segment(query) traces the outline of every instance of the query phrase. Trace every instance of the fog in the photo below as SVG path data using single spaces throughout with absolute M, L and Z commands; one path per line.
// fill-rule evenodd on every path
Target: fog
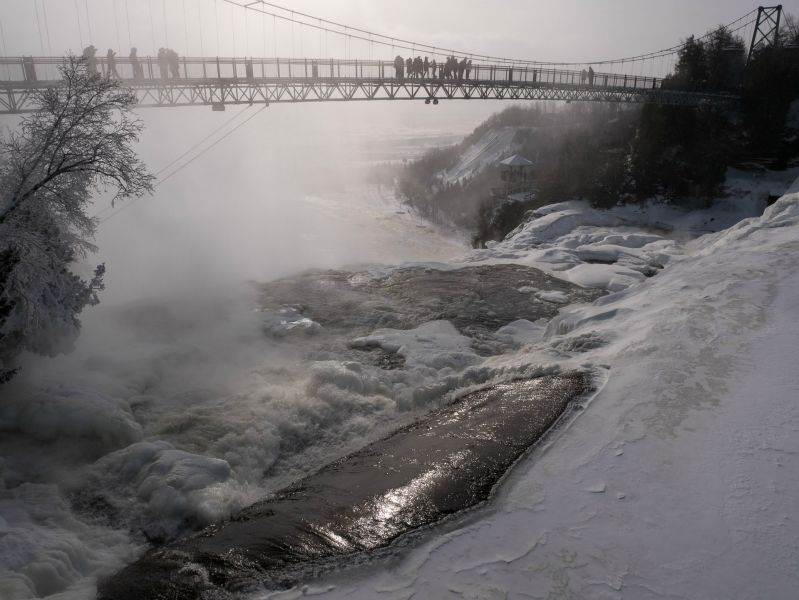
M 375 163 L 408 159 L 434 144 L 450 143 L 465 134 L 490 113 L 501 108 L 501 103 L 452 103 L 447 106 L 357 103 L 332 105 L 272 105 L 156 189 L 153 196 L 117 204 L 119 211 L 109 209 L 107 198 L 97 201 L 96 211 L 101 218 L 112 216 L 100 225 L 97 240 L 100 251 L 92 260 L 105 262 L 108 268 L 106 302 L 168 293 L 192 287 L 227 286 L 249 280 L 266 280 L 302 269 L 368 262 L 391 262 L 440 258 L 411 239 L 406 239 L 385 213 L 394 214 L 392 188 L 363 187 L 366 172 Z M 207 109 L 149 109 L 140 111 L 146 127 L 140 145 L 141 156 L 155 172 L 233 116 L 232 128 L 260 109 L 231 107 L 223 114 Z M 417 228 L 405 218 L 404 226 Z

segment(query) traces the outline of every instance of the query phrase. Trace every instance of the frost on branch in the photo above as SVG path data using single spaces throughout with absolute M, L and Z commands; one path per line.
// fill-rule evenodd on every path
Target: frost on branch
M 151 191 L 153 178 L 132 150 L 143 125 L 130 114 L 136 102 L 135 95 L 112 80 L 89 73 L 80 58 L 67 57 L 61 69 L 63 85 L 36 91 L 39 110 L 23 120 L 18 129 L 0 138 L 0 383 L 8 380 L 15 373 L 14 360 L 24 350 L 50 356 L 70 350 L 80 330 L 79 314 L 85 306 L 97 304 L 105 267 L 100 264 L 90 279 L 82 279 L 71 270 L 71 266 L 95 248 L 91 243 L 98 223 L 86 213 L 93 194 L 110 188 L 116 190 L 115 199 L 140 196 Z

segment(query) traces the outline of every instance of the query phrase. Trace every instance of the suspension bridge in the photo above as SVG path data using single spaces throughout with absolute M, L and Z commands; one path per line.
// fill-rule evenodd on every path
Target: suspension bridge
M 393 100 L 415 100 L 435 104 L 443 100 L 485 99 L 583 101 L 691 106 L 728 104 L 737 101 L 735 94 L 670 89 L 667 77 L 676 61 L 683 44 L 646 54 L 613 60 L 564 63 L 527 61 L 468 53 L 395 38 L 294 11 L 263 0 L 221 0 L 233 10 L 243 11 L 248 47 L 252 29 L 247 15 L 254 15 L 263 22 L 259 37 L 265 50 L 268 36 L 265 20 L 271 19 L 275 56 L 278 52 L 277 22 L 291 27 L 291 54 L 296 54 L 295 30 L 300 29 L 300 49 L 311 45 L 306 40 L 309 30 L 319 46 L 308 56 L 281 58 L 182 56 L 168 63 L 162 56 L 98 56 L 89 59 L 91 69 L 106 77 L 115 78 L 136 93 L 141 107 L 188 106 L 206 105 L 221 111 L 228 105 L 312 102 Z M 0 56 L 0 115 L 35 111 L 35 91 L 60 84 L 58 68 L 67 58 L 50 56 Z M 782 6 L 757 8 L 725 26 L 731 33 L 742 36 L 752 32 L 750 50 L 777 42 Z M 45 0 L 34 0 L 41 49 L 51 48 Z M 75 0 L 81 46 L 84 42 L 81 22 L 92 36 L 88 0 L 84 0 L 85 21 Z M 331 50 L 330 37 L 340 40 L 343 56 L 334 57 L 335 47 Z M 121 41 L 117 4 L 114 0 L 114 20 L 119 48 Z M 186 45 L 189 39 L 186 1 L 182 2 Z M 217 50 L 220 36 L 218 0 L 215 4 Z M 153 48 L 156 40 L 152 11 L 150 15 Z M 234 46 L 237 28 L 231 17 Z M 387 58 L 373 58 L 376 53 L 388 54 Z M 131 25 L 127 22 L 128 37 L 131 42 Z M 124 1 L 125 15 L 129 14 L 128 3 Z M 399 54 L 412 58 L 408 64 Z M 166 21 L 166 0 L 162 1 Z M 163 37 L 168 41 L 166 24 Z

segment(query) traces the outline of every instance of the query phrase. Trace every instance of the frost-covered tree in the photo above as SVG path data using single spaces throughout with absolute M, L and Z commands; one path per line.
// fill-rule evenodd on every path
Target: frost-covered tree
M 23 350 L 50 356 L 69 351 L 80 330 L 79 315 L 84 307 L 98 303 L 97 292 L 103 288 L 104 265 L 99 265 L 91 278 L 83 279 L 71 269 L 76 262 L 95 249 L 91 242 L 98 222 L 86 214 L 92 195 L 112 188 L 115 200 L 151 192 L 153 179 L 132 148 L 143 126 L 131 113 L 137 98 L 117 82 L 89 72 L 83 61 L 69 56 L 60 70 L 63 80 L 60 86 L 37 90 L 35 100 L 39 110 L 23 119 L 17 130 L 0 136 L 0 384 L 15 374 L 15 360 Z
M 780 33 L 780 44 L 788 46 L 794 46 L 799 45 L 799 20 L 791 14 L 785 13 L 783 16 L 783 22 Z

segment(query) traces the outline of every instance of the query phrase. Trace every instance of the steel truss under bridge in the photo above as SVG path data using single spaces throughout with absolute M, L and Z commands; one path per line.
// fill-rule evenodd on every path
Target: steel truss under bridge
M 102 76 L 117 78 L 136 93 L 141 107 L 206 105 L 222 111 L 226 105 L 268 103 L 390 100 L 418 100 L 436 104 L 441 100 L 478 99 L 585 101 L 613 103 L 644 103 L 684 106 L 714 105 L 723 106 L 738 101 L 735 95 L 678 91 L 664 88 L 664 79 L 611 73 L 502 65 L 472 65 L 462 78 L 442 78 L 429 74 L 409 79 L 395 69 L 392 61 L 288 59 L 182 58 L 176 73 L 147 56 L 134 62 L 128 59 L 117 59 L 111 64 L 99 58 L 92 67 Z M 0 115 L 35 111 L 32 94 L 35 90 L 60 84 L 58 68 L 66 59 L 21 57 L 0 59 Z

